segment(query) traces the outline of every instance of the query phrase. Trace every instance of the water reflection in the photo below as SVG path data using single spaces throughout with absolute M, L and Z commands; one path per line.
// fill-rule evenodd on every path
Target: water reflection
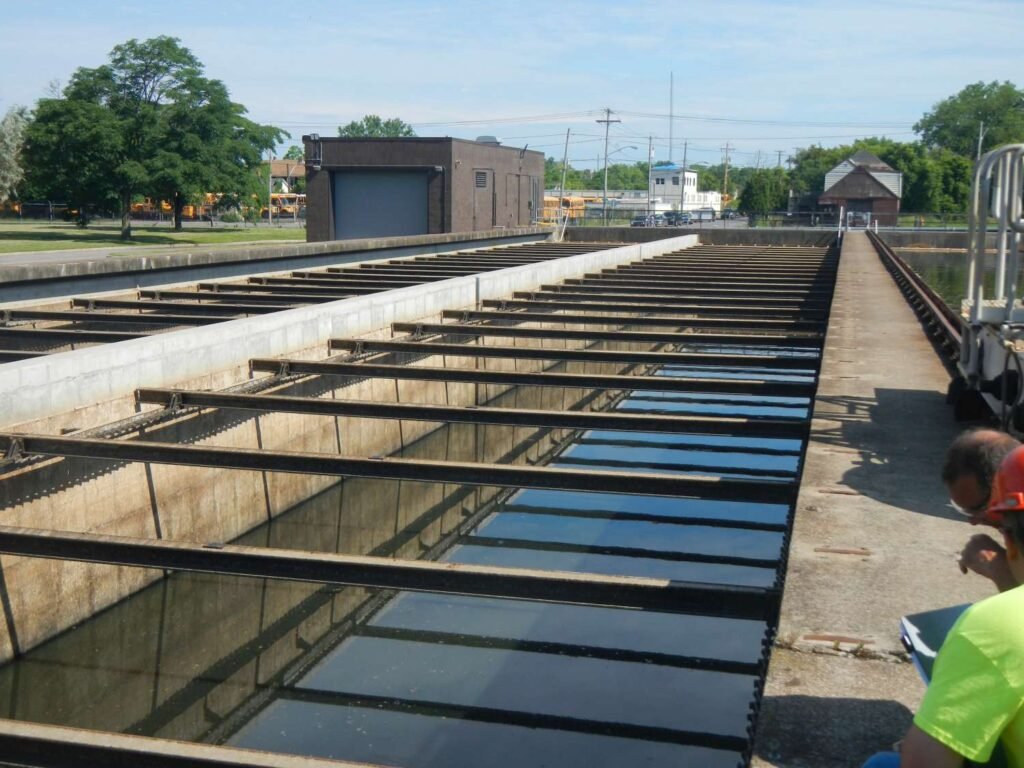
M 748 711 L 764 650 L 765 622 L 451 596 L 378 593 L 372 590 L 180 573 L 153 586 L 0 669 L 0 715 L 35 721 L 399 765 L 635 765 L 650 761 L 700 766 L 735 765 L 746 740 Z M 352 479 L 337 485 L 240 538 L 237 543 L 256 546 L 624 575 L 768 588 L 776 584 L 789 509 L 786 505 L 692 499 L 470 487 L 447 484 Z M 445 426 L 403 449 L 408 457 L 712 475 L 794 483 L 803 444 L 795 439 L 598 430 L 583 432 L 458 424 Z M 805 419 L 809 402 L 805 397 L 600 392 L 518 388 L 492 401 L 493 406 L 567 408 L 588 406 L 629 411 Z M 782 375 L 753 369 L 715 368 L 712 376 L 813 382 L 812 369 Z M 694 369 L 674 365 L 665 375 L 694 375 Z M 716 749 L 693 745 L 703 732 Z

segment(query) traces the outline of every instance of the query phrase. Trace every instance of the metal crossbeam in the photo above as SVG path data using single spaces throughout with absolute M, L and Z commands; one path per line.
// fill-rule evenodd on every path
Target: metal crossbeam
M 635 302 L 647 300 L 662 303 L 669 301 L 689 300 L 707 302 L 734 303 L 761 306 L 768 308 L 778 305 L 825 308 L 829 302 L 825 299 L 812 298 L 768 296 L 746 292 L 735 292 L 731 294 L 716 294 L 712 292 L 704 292 L 697 286 L 690 288 L 661 287 L 648 289 L 632 288 L 617 288 L 606 286 L 560 285 L 542 285 L 536 292 L 553 292 L 559 295 L 586 295 L 590 301 L 597 295 L 603 295 L 615 300 Z M 521 293 L 513 293 L 517 298 Z
M 8 434 L 0 436 L 0 452 L 115 460 L 243 470 L 463 484 L 468 485 L 568 490 L 789 503 L 793 498 L 795 487 L 792 482 L 752 482 L 708 476 L 571 470 L 555 468 L 463 462 L 417 460 L 386 457 L 376 458 L 347 457 L 324 454 L 243 449 L 171 444 L 132 440 L 113 440 Z
M 770 396 L 813 396 L 815 385 L 805 382 L 743 380 L 711 377 L 687 378 L 668 376 L 579 374 L 571 373 L 506 371 L 464 368 L 445 368 L 364 363 L 318 362 L 287 359 L 254 359 L 250 361 L 250 370 L 258 372 L 328 375 L 375 378 L 523 386 L 569 387 L 573 388 L 659 391 L 663 392 L 748 394 Z
M 69 728 L 0 718 L 0 753 L 4 763 L 33 768 L 113 768 L 117 766 L 131 766 L 135 768 L 377 768 L 369 764 L 339 760 L 321 759 L 231 747 L 170 740 L 104 731 Z
M 181 299 L 199 302 L 205 302 L 211 306 L 225 306 L 220 302 L 244 302 L 277 305 L 294 305 L 331 302 L 343 298 L 333 294 L 291 294 L 284 292 L 271 296 L 265 289 L 249 291 L 249 286 L 233 286 L 231 291 L 224 290 L 216 291 L 143 290 L 139 291 L 140 298 L 157 300 L 168 299 Z
M 49 352 L 0 349 L 0 363 L 15 362 L 21 360 L 40 357 L 44 357 L 52 353 Z
M 145 337 L 150 334 L 139 332 L 121 332 L 46 328 L 44 329 L 15 327 L 0 327 L 0 340 L 12 340 L 16 339 L 25 341 L 47 343 L 105 343 L 122 341 Z
M 547 348 L 541 347 L 485 345 L 434 342 L 349 339 L 330 339 L 328 348 L 358 352 L 397 352 L 426 355 L 445 355 L 469 357 L 487 357 L 521 359 L 534 359 L 616 363 L 623 365 L 649 364 L 664 365 L 689 365 L 748 369 L 761 368 L 784 370 L 817 370 L 821 358 L 794 357 L 779 355 L 732 354 L 724 353 L 633 351 Z
M 678 314 L 683 315 L 698 315 L 703 318 L 719 316 L 729 318 L 768 318 L 798 320 L 804 320 L 821 324 L 824 319 L 824 312 L 781 308 L 761 309 L 756 307 L 712 306 L 697 304 L 669 304 L 651 305 L 595 301 L 559 301 L 553 298 L 549 300 L 508 299 L 484 299 L 480 305 L 487 308 L 540 310 L 545 311 L 565 309 L 579 311 L 649 313 L 660 315 Z
M 400 559 L 217 544 L 207 545 L 176 541 L 0 526 L 0 551 L 5 554 L 127 566 L 412 591 L 503 598 L 540 600 L 762 620 L 774 610 L 780 595 L 773 589 L 719 585 L 640 577 L 613 576 Z
M 760 332 L 766 330 L 805 330 L 821 328 L 822 322 L 813 320 L 758 318 L 729 318 L 673 317 L 638 314 L 628 315 L 596 315 L 531 312 L 518 312 L 498 310 L 444 310 L 441 316 L 446 319 L 467 320 L 508 320 L 522 322 L 537 322 L 636 326 L 665 326 L 677 328 L 725 328 L 740 332 L 749 331 Z
M 805 420 L 762 418 L 711 417 L 599 412 L 568 411 L 470 406 L 463 407 L 413 403 L 385 403 L 350 400 L 260 394 L 256 395 L 146 388 L 135 391 L 138 403 L 156 404 L 167 407 L 179 403 L 184 407 L 209 407 L 379 419 L 389 419 L 574 429 L 748 436 L 753 437 L 804 437 L 809 425 Z
M 695 333 L 691 334 L 660 332 L 580 330 L 572 329 L 526 328 L 516 326 L 492 326 L 438 323 L 399 322 L 392 324 L 392 331 L 397 332 L 425 334 L 513 337 L 518 338 L 605 341 L 645 343 L 723 345 L 748 346 L 779 346 L 816 348 L 821 346 L 821 334 L 802 336 L 760 333 L 747 335 L 712 333 Z
M 747 287 L 715 287 L 713 283 L 705 281 L 694 281 L 690 286 L 684 282 L 678 285 L 668 284 L 667 291 L 691 291 L 698 290 L 709 295 L 729 296 L 738 294 L 745 296 L 763 296 L 767 298 L 799 298 L 829 295 L 830 291 L 818 290 L 811 288 L 789 289 L 785 290 L 779 289 L 758 287 L 754 284 Z M 563 281 L 563 285 L 571 287 L 588 286 L 613 290 L 634 291 L 642 293 L 647 291 L 656 292 L 666 290 L 666 280 L 618 280 L 607 278 L 590 279 L 582 278 L 571 278 Z
M 263 314 L 280 311 L 281 307 L 262 305 L 196 303 L 175 302 L 171 301 L 74 298 L 71 303 L 75 307 L 105 309 L 121 309 L 133 311 L 141 311 L 150 310 L 205 314 L 236 315 Z
M 0 310 L 0 317 L 15 321 L 33 321 L 82 322 L 130 324 L 183 325 L 204 325 L 222 322 L 230 318 L 216 318 L 186 315 L 150 314 L 119 314 L 88 311 L 64 310 L 22 310 Z

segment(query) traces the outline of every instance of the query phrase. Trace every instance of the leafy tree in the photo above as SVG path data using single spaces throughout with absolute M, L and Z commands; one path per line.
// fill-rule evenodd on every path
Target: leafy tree
M 789 181 L 787 172 L 779 167 L 768 169 L 756 169 L 750 172 L 738 199 L 738 208 L 743 211 L 751 213 L 763 213 L 785 209 L 787 204 L 789 187 Z
M 1024 141 L 1024 92 L 1009 81 L 992 83 L 978 82 L 967 86 L 958 93 L 939 102 L 914 125 L 914 130 L 920 134 L 925 145 L 931 148 L 944 148 L 966 157 L 975 157 L 978 146 L 979 129 L 984 122 L 983 152 L 1000 145 Z
M 180 211 L 187 198 L 208 191 L 242 194 L 253 185 L 252 169 L 258 166 L 262 149 L 271 148 L 282 135 L 277 129 L 257 125 L 244 118 L 245 108 L 231 102 L 224 84 L 204 77 L 202 63 L 175 38 L 163 36 L 140 42 L 133 39 L 112 49 L 109 63 L 96 68 L 79 68 L 48 110 L 49 132 L 41 132 L 37 139 L 62 135 L 77 143 L 88 127 L 79 119 L 84 113 L 100 116 L 112 138 L 101 147 L 114 153 L 104 168 L 69 165 L 65 170 L 79 175 L 99 173 L 104 179 L 82 178 L 79 188 L 106 195 L 108 185 L 114 188 L 121 210 L 122 238 L 131 237 L 130 205 L 133 197 L 143 194 L 175 201 L 176 225 L 180 227 Z M 49 173 L 60 175 L 63 171 L 50 163 L 35 169 L 37 180 Z M 39 151 L 37 158 L 59 163 L 60 155 Z
M 338 131 L 339 137 L 348 138 L 383 138 L 410 137 L 416 135 L 411 126 L 398 118 L 384 120 L 376 115 L 370 114 L 357 121 L 353 121 L 344 126 L 339 126 Z
M 21 162 L 21 153 L 24 131 L 28 121 L 27 112 L 23 107 L 11 107 L 0 121 L 0 204 L 10 197 L 16 197 L 17 188 L 23 178 L 23 168 Z
M 64 202 L 78 211 L 78 222 L 83 225 L 88 222 L 89 207 L 113 205 L 119 192 L 109 171 L 124 156 L 118 121 L 110 111 L 95 103 L 58 98 L 39 100 L 34 117 L 26 129 L 23 156 L 26 169 L 26 185 L 34 195 Z
M 287 160 L 300 161 L 304 160 L 304 151 L 303 147 L 296 145 L 291 145 L 285 153 L 283 159 Z

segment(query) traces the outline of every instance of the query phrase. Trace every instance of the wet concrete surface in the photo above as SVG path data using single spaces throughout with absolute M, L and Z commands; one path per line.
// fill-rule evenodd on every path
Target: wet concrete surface
M 898 637 L 898 619 L 906 614 L 982 599 L 995 591 L 984 579 L 960 574 L 955 556 L 974 531 L 951 508 L 939 475 L 946 446 L 960 430 L 943 398 L 949 378 L 920 325 L 863 233 L 849 233 L 843 248 L 791 546 L 777 646 L 773 654 L 758 732 L 755 766 L 839 768 L 858 766 L 874 751 L 888 748 L 905 730 L 925 688 L 904 655 Z

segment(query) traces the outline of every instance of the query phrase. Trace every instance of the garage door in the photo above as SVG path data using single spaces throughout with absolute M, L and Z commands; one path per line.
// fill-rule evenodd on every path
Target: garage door
M 428 234 L 427 200 L 427 173 L 418 171 L 346 171 L 334 173 L 334 207 L 335 237 L 339 239 Z

